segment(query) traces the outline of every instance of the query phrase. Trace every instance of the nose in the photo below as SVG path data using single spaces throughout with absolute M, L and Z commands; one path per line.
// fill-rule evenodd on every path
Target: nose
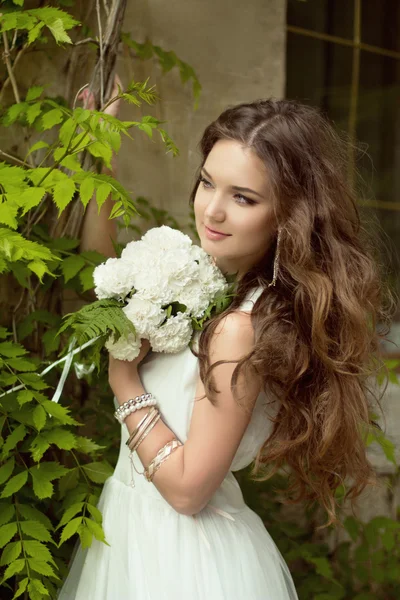
M 221 222 L 225 220 L 225 208 L 224 208 L 222 195 L 216 191 L 209 195 L 209 200 L 204 211 L 204 215 L 208 223 L 217 222 Z

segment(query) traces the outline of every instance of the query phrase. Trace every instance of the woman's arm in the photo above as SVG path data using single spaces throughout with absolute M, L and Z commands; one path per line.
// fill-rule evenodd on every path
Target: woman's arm
M 238 394 L 247 410 L 239 406 L 232 394 L 230 387 L 231 377 L 237 363 L 220 365 L 213 370 L 217 391 L 218 405 L 214 407 L 207 398 L 195 402 L 187 440 L 183 446 L 177 448 L 161 466 L 154 476 L 153 483 L 169 504 L 180 513 L 190 515 L 197 513 L 204 508 L 229 471 L 233 459 L 250 420 L 252 411 L 261 388 L 260 382 L 256 375 L 240 375 L 238 382 Z M 254 332 L 251 324 L 250 315 L 237 312 L 229 315 L 221 321 L 211 341 L 210 348 L 211 363 L 221 360 L 239 360 L 251 350 L 254 344 Z M 120 404 L 131 398 L 151 390 L 144 390 L 136 368 L 132 369 L 132 364 L 112 359 L 110 363 L 110 384 Z M 146 468 L 162 446 L 176 436 L 160 419 L 157 424 L 139 446 L 138 454 L 143 464 Z M 144 408 L 129 415 L 125 421 L 130 434 L 149 409 Z M 195 397 L 201 397 L 206 393 L 199 377 Z

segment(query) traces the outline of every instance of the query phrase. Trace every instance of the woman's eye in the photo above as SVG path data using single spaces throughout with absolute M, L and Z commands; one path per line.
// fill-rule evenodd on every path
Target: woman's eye
M 240 194 L 235 194 L 233 198 L 241 200 L 237 204 L 244 205 L 253 205 L 258 203 Z M 208 189 L 212 188 L 212 183 L 210 182 L 202 176 L 201 177 L 200 175 L 199 180 L 202 184 L 203 188 Z
M 204 188 L 208 189 L 210 188 L 208 187 L 213 185 L 207 180 L 203 177 L 201 175 L 199 179 L 203 186 Z
M 238 198 L 242 200 L 243 201 L 238 203 L 240 204 L 247 205 L 252 205 L 256 204 L 256 202 L 240 194 L 236 194 L 234 198 Z

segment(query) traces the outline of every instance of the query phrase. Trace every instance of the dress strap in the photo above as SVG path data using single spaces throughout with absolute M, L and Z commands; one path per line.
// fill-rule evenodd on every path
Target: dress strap
M 246 297 L 240 305 L 237 310 L 247 312 L 251 312 L 255 303 L 265 288 L 262 286 L 258 286 L 249 291 Z
M 194 514 L 193 517 L 194 521 L 198 528 L 199 535 L 203 540 L 206 545 L 208 550 L 210 550 L 211 546 L 206 534 L 202 522 L 196 517 L 199 515 Z M 207 504 L 205 508 L 210 509 L 216 513 L 232 521 L 235 521 L 234 517 L 229 513 L 211 505 Z

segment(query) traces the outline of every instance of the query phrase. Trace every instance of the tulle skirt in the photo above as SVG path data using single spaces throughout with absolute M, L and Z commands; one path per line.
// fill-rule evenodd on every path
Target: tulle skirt
M 97 506 L 103 512 L 103 526 L 108 546 L 94 539 L 91 547 L 83 550 L 79 544 L 70 564 L 68 575 L 58 595 L 58 600 L 297 600 L 297 595 L 287 566 L 259 516 L 246 505 L 232 514 L 209 505 L 194 517 L 179 514 L 162 498 L 140 493 L 113 475 L 105 483 Z

